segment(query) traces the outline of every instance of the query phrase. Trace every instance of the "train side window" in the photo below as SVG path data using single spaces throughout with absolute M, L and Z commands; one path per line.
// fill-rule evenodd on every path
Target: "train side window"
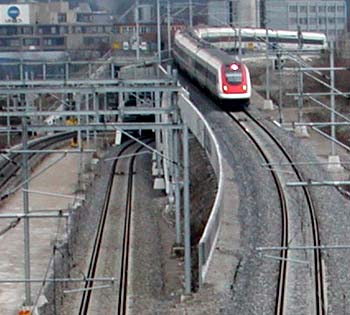
M 207 75 L 207 68 L 202 65 L 197 61 L 195 61 L 195 69 L 201 73 L 205 76 Z
M 217 80 L 216 76 L 213 72 L 209 71 L 208 72 L 208 80 L 214 84 L 216 84 Z

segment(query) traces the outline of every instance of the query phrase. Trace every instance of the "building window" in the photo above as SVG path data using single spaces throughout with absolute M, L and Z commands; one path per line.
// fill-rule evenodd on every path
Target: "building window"
M 298 20 L 296 19 L 298 18 L 290 18 L 289 20 L 291 25 L 296 25 Z
M 289 12 L 293 12 L 296 13 L 297 11 L 297 6 L 296 5 L 293 5 L 289 6 Z
M 60 34 L 66 34 L 70 31 L 69 30 L 68 26 L 60 26 L 59 31 Z
M 40 39 L 38 38 L 26 38 L 24 39 L 23 40 L 23 46 L 39 46 L 40 44 Z
M 319 6 L 319 12 L 326 12 L 326 8 L 323 4 L 322 6 Z
M 335 13 L 336 12 L 336 8 L 335 5 L 332 5 L 328 7 L 328 12 Z
M 58 13 L 57 19 L 58 23 L 66 23 L 67 21 L 67 14 L 65 13 Z
M 141 26 L 140 29 L 140 33 L 143 34 L 151 32 L 150 31 L 148 27 L 146 26 Z
M 80 26 L 75 26 L 73 29 L 73 33 L 82 33 L 82 27 Z
M 18 39 L 0 38 L 0 46 L 5 47 L 20 47 L 21 45 L 21 41 Z
M 311 13 L 315 13 L 316 11 L 316 6 L 312 5 L 314 6 L 310 6 L 309 9 Z
M 328 18 L 328 24 L 335 24 L 335 18 Z
M 93 16 L 89 13 L 77 13 L 77 22 L 92 22 L 93 20 Z
M 40 34 L 44 34 L 48 35 L 53 34 L 58 34 L 59 30 L 59 28 L 55 26 L 51 26 L 47 25 L 48 26 L 40 26 L 38 30 L 39 35 Z
M 302 25 L 307 25 L 307 18 L 299 18 L 299 24 Z
M 64 38 L 62 37 L 54 37 L 52 38 L 44 38 L 43 41 L 43 45 L 46 46 L 60 46 L 64 45 Z
M 15 26 L 1 26 L 0 29 L 0 34 L 3 35 L 17 35 L 18 33 L 18 28 Z
M 337 12 L 342 13 L 346 12 L 345 11 L 345 10 L 344 6 L 337 6 Z
M 326 18 L 324 17 L 320 17 L 318 20 L 319 25 L 325 25 L 326 23 Z
M 304 6 L 300 6 L 300 12 L 303 13 L 307 13 L 307 6 L 303 5 Z
M 309 24 L 317 24 L 317 18 L 309 18 Z
M 29 26 L 23 26 L 21 30 L 22 32 L 22 34 L 29 35 L 33 34 L 33 27 Z
M 134 31 L 134 27 L 132 26 L 122 26 L 121 31 L 122 35 L 123 34 L 133 33 Z
M 84 37 L 83 41 L 84 45 L 88 46 L 92 46 L 97 45 L 102 43 L 107 44 L 109 43 L 109 38 L 107 37 L 95 37 L 89 36 L 91 37 Z

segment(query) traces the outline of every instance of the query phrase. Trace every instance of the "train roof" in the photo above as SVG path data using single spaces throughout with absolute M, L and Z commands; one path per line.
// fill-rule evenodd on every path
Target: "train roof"
M 188 50 L 189 49 L 196 52 L 198 55 L 202 55 L 199 51 L 203 51 L 211 57 L 213 57 L 222 63 L 226 65 L 230 64 L 233 62 L 239 62 L 236 56 L 230 55 L 224 51 L 211 45 L 207 43 L 200 42 L 199 39 L 193 36 L 187 32 L 185 31 L 179 31 L 176 35 L 175 39 L 179 36 L 181 37 L 182 45 L 186 46 Z M 206 56 L 201 56 L 204 57 Z
M 206 48 L 207 52 L 212 56 L 218 59 L 224 63 L 226 65 L 230 64 L 233 62 L 238 62 L 238 60 L 236 56 L 230 55 L 227 53 L 217 48 Z
M 198 27 L 194 29 L 194 34 L 199 38 L 204 38 L 202 39 L 208 38 L 226 36 L 239 36 L 239 32 L 242 36 L 257 37 L 262 37 L 266 36 L 266 29 L 252 28 L 245 28 L 223 27 Z M 270 36 L 276 37 L 280 37 L 297 38 L 298 36 L 298 32 L 289 30 L 276 30 L 268 29 L 267 31 Z M 303 37 L 311 39 L 313 38 L 317 40 L 321 39 L 325 41 L 327 40 L 325 33 L 312 32 L 308 32 L 302 31 L 301 33 Z

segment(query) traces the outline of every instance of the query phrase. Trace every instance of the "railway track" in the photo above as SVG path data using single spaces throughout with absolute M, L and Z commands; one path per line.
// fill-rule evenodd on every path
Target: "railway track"
M 132 204 L 133 179 L 135 174 L 134 170 L 136 155 L 131 155 L 129 161 L 127 172 L 125 206 L 122 221 L 123 230 L 121 244 L 118 244 L 118 248 L 121 248 L 117 258 L 120 262 L 116 263 L 120 267 L 119 276 L 115 277 L 120 280 L 115 291 L 116 310 L 113 311 L 119 314 L 126 314 L 127 304 L 128 271 L 129 261 L 130 235 L 131 222 Z M 118 158 L 127 152 L 137 153 L 145 147 L 132 141 L 128 143 L 118 152 L 117 159 L 113 162 L 112 171 L 109 177 L 107 189 L 104 199 L 104 203 L 101 210 L 94 240 L 92 253 L 88 265 L 88 270 L 86 277 L 90 279 L 95 277 L 99 267 L 99 263 L 103 258 L 101 252 L 103 245 L 105 232 L 111 205 L 111 197 L 112 189 L 116 176 L 123 175 L 116 172 Z M 94 299 L 93 295 L 94 281 L 85 281 L 84 291 L 80 302 L 79 315 L 93 314 L 91 305 L 95 302 L 95 306 L 99 304 L 98 297 Z
M 286 309 L 285 305 L 286 295 L 288 291 L 287 282 L 288 258 L 288 248 L 289 244 L 288 229 L 288 209 L 284 190 L 278 175 L 272 168 L 270 170 L 272 175 L 280 197 L 280 201 L 282 217 L 282 221 L 281 248 L 283 248 L 280 252 L 280 264 L 278 282 L 277 288 L 275 314 L 278 315 L 286 314 Z M 265 152 L 265 149 L 259 144 L 259 140 L 246 128 L 245 124 L 249 123 L 249 125 L 255 124 L 275 145 L 282 153 L 287 161 L 289 162 L 296 177 L 299 181 L 305 181 L 301 173 L 293 163 L 291 156 L 279 141 L 263 124 L 247 111 L 243 111 L 238 119 L 234 113 L 226 112 L 230 117 L 237 124 L 253 143 L 261 154 L 267 165 L 270 163 L 268 156 Z M 325 291 L 324 286 L 322 258 L 320 249 L 313 249 L 313 271 L 314 285 L 315 315 L 326 315 Z M 305 185 L 302 189 L 308 206 L 311 224 L 313 243 L 312 245 L 316 247 L 320 246 L 319 228 L 315 210 L 310 193 Z M 241 115 L 245 115 L 243 119 Z
M 4 153 L 0 162 L 0 191 L 4 191 L 6 185 L 18 172 L 21 169 L 22 155 L 21 153 L 12 153 L 6 154 Z M 40 138 L 36 140 L 31 141 L 28 145 L 28 150 L 34 150 L 47 149 L 56 143 L 70 139 L 74 134 L 70 132 L 68 133 L 58 133 L 51 136 Z M 30 153 L 28 156 L 29 161 L 35 157 L 37 153 Z M 1 196 L 1 200 L 5 199 L 8 196 L 5 194 Z M 19 150 L 22 148 L 20 145 L 15 149 Z

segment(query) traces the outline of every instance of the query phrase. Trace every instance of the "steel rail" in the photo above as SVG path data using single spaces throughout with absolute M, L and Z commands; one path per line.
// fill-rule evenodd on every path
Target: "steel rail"
M 5 186 L 12 177 L 20 170 L 21 166 L 21 153 L 10 153 L 8 154 L 4 154 L 4 160 L 0 162 L 0 192 L 3 191 Z M 50 137 L 45 137 L 41 139 L 33 141 L 29 146 L 30 149 L 38 150 L 48 148 L 57 143 L 68 139 L 72 137 L 73 133 L 69 132 L 70 133 L 63 133 L 55 134 Z M 33 154 L 28 154 L 30 159 L 36 156 L 35 152 L 31 153 Z M 5 197 L 0 199 L 2 200 L 6 198 Z
M 101 209 L 98 223 L 95 236 L 93 245 L 92 252 L 86 277 L 92 279 L 85 282 L 84 289 L 81 300 L 79 311 L 79 315 L 84 315 L 88 314 L 91 299 L 93 283 L 94 283 L 93 279 L 95 276 L 98 265 L 100 250 L 102 243 L 103 235 L 107 216 L 109 207 L 109 203 L 111 195 L 112 188 L 115 176 L 115 171 L 117 164 L 118 160 L 114 160 L 112 166 L 112 170 L 109 175 L 108 182 L 103 205 Z M 134 142 L 130 141 L 118 152 L 117 156 L 122 155 L 128 148 L 134 144 Z
M 132 205 L 132 200 L 133 194 L 132 194 L 134 174 L 135 174 L 134 170 L 135 162 L 137 155 L 133 155 L 130 160 L 128 174 L 127 195 L 126 199 L 125 212 L 124 231 L 123 236 L 123 245 L 121 261 L 120 280 L 119 287 L 119 291 L 117 313 L 118 315 L 122 315 L 127 314 L 127 303 L 128 281 L 129 258 L 130 242 L 131 223 Z M 140 146 L 136 151 L 135 149 L 136 154 L 143 149 L 145 149 L 144 145 L 140 144 Z M 148 141 L 147 144 L 148 144 L 152 141 Z
M 314 246 L 316 247 L 314 250 L 314 261 L 315 283 L 315 292 L 316 314 L 319 315 L 326 315 L 327 312 L 325 307 L 326 303 L 323 277 L 322 256 L 320 247 L 321 243 L 319 233 L 319 227 L 315 209 L 309 189 L 304 186 L 302 188 L 304 192 L 309 209 L 312 227 L 313 239 Z M 274 142 L 279 148 L 289 162 L 297 177 L 299 181 L 304 181 L 303 177 L 301 173 L 295 164 L 293 164 L 293 160 L 287 151 L 278 139 L 258 120 L 251 114 L 245 109 L 245 114 L 261 128 Z
M 118 308 L 117 315 L 126 314 L 127 304 L 128 266 L 129 254 L 130 234 L 131 218 L 132 196 L 132 189 L 134 170 L 134 165 L 135 157 L 133 156 L 129 164 L 128 176 L 127 187 L 127 193 L 125 209 L 124 231 L 123 236 L 123 244 L 121 261 L 120 278 L 119 290 L 118 303 Z
M 280 255 L 281 261 L 280 259 L 279 277 L 276 300 L 275 314 L 284 314 L 284 301 L 286 286 L 287 267 L 288 259 L 288 250 L 281 250 Z M 276 186 L 280 201 L 282 220 L 281 246 L 288 246 L 288 210 L 286 198 L 284 191 L 283 186 L 276 172 L 270 167 L 270 171 Z M 255 146 L 267 164 L 270 163 L 269 159 L 263 148 L 250 132 L 249 132 L 239 120 L 230 113 L 228 111 L 227 113 L 231 119 L 232 118 L 240 128 L 247 136 Z
M 109 209 L 111 194 L 116 172 L 116 166 L 119 161 L 118 157 L 123 155 L 124 152 L 132 146 L 135 145 L 135 141 L 131 140 L 124 145 L 124 147 L 117 153 L 117 158 L 113 160 L 112 169 L 108 179 L 108 183 L 103 204 L 101 210 L 94 240 L 93 247 L 86 278 L 91 280 L 85 281 L 79 311 L 79 315 L 85 315 L 89 314 L 89 310 L 92 300 L 94 280 L 97 270 L 99 262 L 100 250 L 102 246 L 104 233 Z M 125 314 L 127 305 L 127 289 L 129 249 L 130 241 L 131 208 L 132 204 L 132 199 L 133 177 L 134 173 L 133 169 L 136 156 L 132 156 L 129 168 L 125 214 L 125 215 L 122 250 L 121 257 L 121 264 L 119 294 L 116 298 L 118 299 L 118 314 Z M 140 143 L 138 149 L 134 151 L 136 152 L 140 151 L 143 147 Z

